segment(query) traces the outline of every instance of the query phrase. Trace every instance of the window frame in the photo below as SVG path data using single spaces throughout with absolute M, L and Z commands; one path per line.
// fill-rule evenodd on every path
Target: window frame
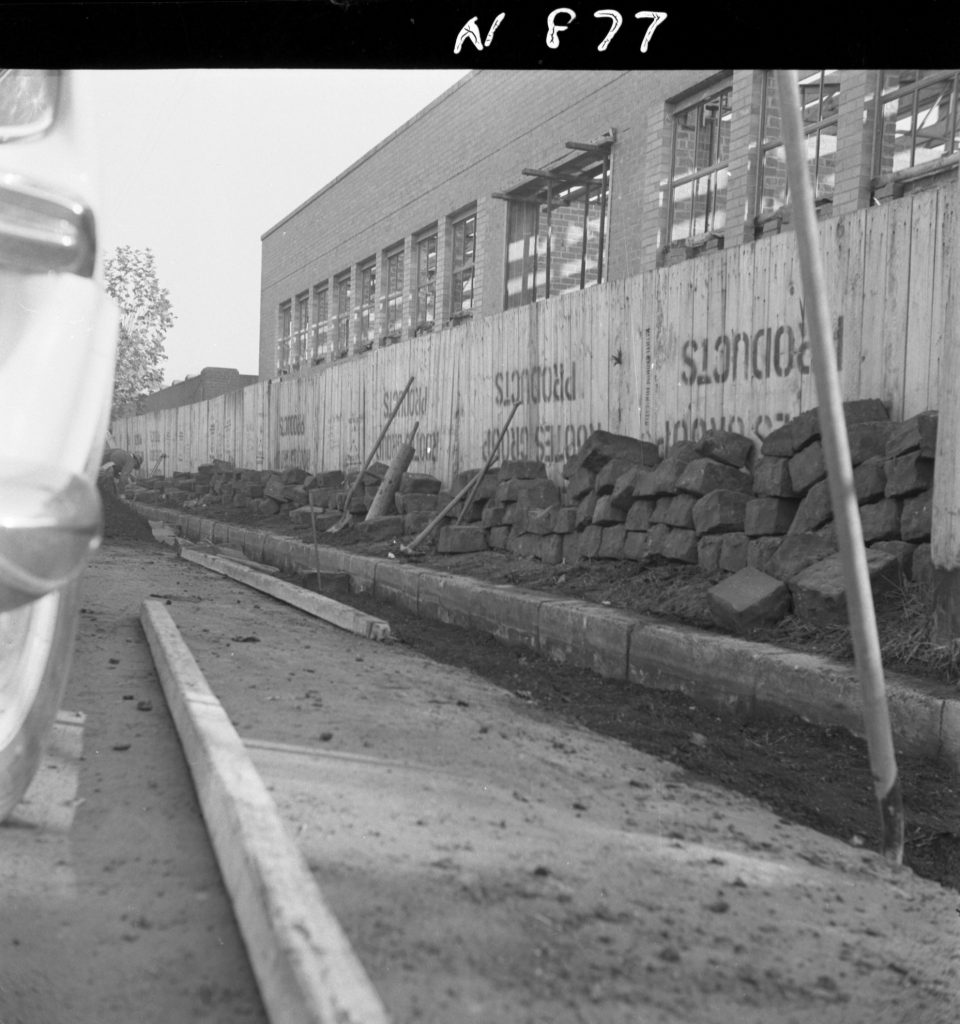
M 815 172 L 812 178 L 815 191 L 815 203 L 818 208 L 832 207 L 833 197 L 816 196 L 820 176 L 821 146 L 826 129 L 833 126 L 837 149 L 835 153 L 839 151 L 839 112 L 842 80 L 839 69 L 810 69 L 809 75 L 818 74 L 818 119 L 814 122 L 804 122 L 803 133 L 804 140 L 816 134 L 814 162 Z M 770 135 L 769 141 L 765 141 L 768 98 L 775 87 L 772 77 L 776 73 L 768 69 L 762 72 L 760 118 L 758 129 L 757 158 L 757 177 L 754 198 L 754 225 L 759 228 L 769 220 L 783 217 L 782 211 L 790 206 L 791 199 L 787 182 L 784 187 L 784 197 L 780 205 L 768 210 L 763 210 L 764 186 L 764 165 L 767 154 L 784 147 L 782 132 Z M 823 117 L 827 75 L 838 75 L 835 111 Z M 803 90 L 811 86 L 800 84 L 801 112 L 803 108 Z
M 290 367 L 290 362 L 293 320 L 293 303 L 291 299 L 285 299 L 279 305 L 278 310 L 277 333 L 277 370 L 286 373 Z
M 336 304 L 333 358 L 338 359 L 343 358 L 349 353 L 350 343 L 350 328 L 351 310 L 350 306 L 352 289 L 351 274 L 347 271 L 337 276 L 334 280 L 334 285 L 336 296 Z
M 405 253 L 403 245 L 386 252 L 384 256 L 384 283 L 383 308 L 384 340 L 397 338 L 401 335 L 403 326 L 403 302 Z
M 314 366 L 322 362 L 330 355 L 328 338 L 329 322 L 329 285 L 325 282 L 314 285 L 313 292 L 313 339 L 311 361 Z
M 358 326 L 357 347 L 363 349 L 367 349 L 373 346 L 375 340 L 376 326 L 376 295 L 377 267 L 375 257 L 358 265 L 357 272 L 357 279 L 359 296 L 358 315 Z
M 293 308 L 294 318 L 294 343 L 291 355 L 291 366 L 294 370 L 298 369 L 302 362 L 306 362 L 310 323 L 309 310 L 309 289 L 295 295 Z
M 437 282 L 437 272 L 439 267 L 438 232 L 436 226 L 418 236 L 415 241 L 416 261 L 415 312 L 414 332 L 431 330 L 436 322 Z M 424 247 L 432 245 L 432 252 Z M 429 264 L 432 256 L 432 270 Z M 423 259 L 426 251 L 426 260 Z
M 476 273 L 477 235 L 477 211 L 474 207 L 451 220 L 450 316 L 454 320 L 472 316 Z M 470 284 L 468 302 L 463 301 L 463 283 L 468 273 Z M 472 249 L 468 256 L 466 251 L 467 241 L 472 237 Z M 468 232 L 467 226 L 472 220 L 472 234 Z M 462 237 L 458 242 L 458 234 L 462 229 Z
M 729 183 L 729 136 L 727 142 L 728 149 L 725 159 L 711 159 L 710 163 L 677 175 L 678 135 L 681 117 L 716 100 L 726 98 L 726 109 L 721 105 L 717 121 L 722 122 L 725 116 L 733 117 L 733 84 L 731 78 L 727 77 L 722 82 L 718 82 L 677 103 L 670 116 L 670 168 L 667 185 L 666 249 L 676 246 L 688 246 L 691 241 L 710 235 L 722 237 L 722 232 L 727 225 L 726 192 L 724 198 L 723 210 L 724 220 L 719 229 L 714 222 L 708 223 L 705 215 L 705 232 L 687 234 L 684 238 L 672 238 L 676 213 L 676 190 L 686 185 L 694 186 L 693 192 L 696 196 L 695 183 L 713 177 L 722 171 L 727 171 L 727 181 L 724 186 Z M 694 146 L 696 152 L 700 121 L 698 116 Z M 717 132 L 718 155 L 723 134 Z M 691 228 L 697 218 L 691 215 Z M 716 207 L 711 214 L 716 217 Z

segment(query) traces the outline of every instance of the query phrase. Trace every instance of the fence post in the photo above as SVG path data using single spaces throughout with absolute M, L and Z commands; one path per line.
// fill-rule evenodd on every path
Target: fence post
M 931 543 L 931 558 L 934 570 L 933 633 L 938 641 L 947 643 L 960 638 L 960 446 L 956 443 L 960 437 L 960 326 L 957 321 L 960 310 L 955 283 L 947 298 L 946 323 L 939 372 L 938 397 L 938 423 L 933 492 Z M 948 250 L 953 254 L 953 278 L 956 283 L 960 269 L 960 216 L 955 216 L 954 236 Z M 960 174 L 958 174 L 954 203 L 960 203 Z

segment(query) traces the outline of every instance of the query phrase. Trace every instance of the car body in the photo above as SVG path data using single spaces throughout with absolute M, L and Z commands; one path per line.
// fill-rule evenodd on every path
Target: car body
M 12 813 L 34 776 L 57 713 L 72 659 L 77 619 L 79 576 L 102 534 L 102 511 L 96 483 L 109 421 L 119 314 L 100 282 L 96 227 L 95 162 L 89 148 L 91 111 L 80 80 L 68 73 L 0 69 L 0 821 Z

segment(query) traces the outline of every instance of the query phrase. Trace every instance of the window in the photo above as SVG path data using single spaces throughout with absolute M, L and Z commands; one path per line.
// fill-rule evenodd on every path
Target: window
M 292 325 L 292 303 L 288 300 L 280 304 L 278 320 L 277 367 L 279 371 L 288 371 L 290 364 Z
M 336 330 L 334 352 L 334 358 L 340 358 L 348 354 L 350 342 L 350 316 L 351 284 L 349 272 L 335 280 L 336 302 Z
M 396 336 L 400 334 L 402 329 L 403 295 L 403 275 L 404 253 L 402 249 L 387 255 L 386 262 L 386 278 L 385 311 L 384 323 L 386 336 Z
M 301 363 L 306 361 L 309 332 L 309 292 L 304 292 L 297 295 L 295 301 L 295 310 L 296 330 L 291 355 L 291 365 L 293 369 L 298 368 Z
M 473 293 L 476 245 L 476 214 L 472 213 L 453 223 L 453 238 L 451 296 L 451 316 L 455 317 L 468 312 L 473 309 Z
M 958 152 L 957 101 L 958 73 L 954 71 L 886 70 L 880 73 L 874 172 L 876 176 L 884 176 L 914 168 Z
M 728 86 L 678 111 L 673 120 L 672 165 L 669 184 L 668 243 L 685 242 L 709 233 L 720 233 L 725 225 L 732 89 Z
M 360 296 L 359 319 L 359 334 L 358 345 L 367 349 L 373 345 L 375 338 L 375 302 L 376 280 L 376 267 L 374 261 L 370 262 L 360 267 L 358 272 Z
M 314 300 L 314 319 L 312 357 L 312 363 L 317 364 L 328 358 L 332 352 L 329 339 L 329 324 L 328 289 L 326 285 L 316 285 L 313 292 Z
M 416 327 L 418 330 L 434 323 L 436 311 L 437 238 L 438 234 L 434 233 L 417 241 Z
M 840 79 L 837 70 L 804 70 L 797 72 L 808 170 L 814 189 L 814 197 L 818 206 L 832 203 L 836 179 L 837 130 L 840 95 Z M 763 221 L 774 215 L 789 201 L 785 150 L 782 141 L 782 127 L 776 76 L 774 71 L 766 71 L 764 77 L 756 209 L 758 221 Z
M 508 194 L 495 194 L 508 201 L 505 287 L 504 308 L 512 308 L 567 291 L 585 288 L 603 281 L 605 232 L 610 190 L 609 145 L 568 144 L 568 148 L 582 148 L 586 153 L 550 170 L 523 171 L 534 179 L 530 183 Z

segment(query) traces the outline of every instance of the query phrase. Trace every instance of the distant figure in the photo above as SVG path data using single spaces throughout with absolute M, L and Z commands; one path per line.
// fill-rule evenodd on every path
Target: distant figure
M 105 450 L 101 470 L 101 477 L 111 480 L 115 493 L 120 494 L 125 490 L 132 474 L 142 466 L 142 457 L 118 448 L 114 448 Z

